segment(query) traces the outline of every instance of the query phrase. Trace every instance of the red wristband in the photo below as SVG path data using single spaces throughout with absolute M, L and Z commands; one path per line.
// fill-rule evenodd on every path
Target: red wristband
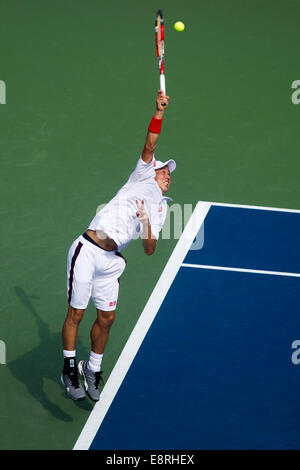
M 161 132 L 161 128 L 163 119 L 158 119 L 154 117 L 153 117 L 149 125 L 148 130 L 149 131 L 153 133 L 159 134 Z

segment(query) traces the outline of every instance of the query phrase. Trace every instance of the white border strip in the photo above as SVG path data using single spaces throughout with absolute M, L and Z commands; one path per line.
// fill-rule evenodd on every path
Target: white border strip
M 258 206 L 250 205 L 234 204 L 224 203 L 210 202 L 211 205 L 216 206 L 230 207 L 237 208 L 249 209 L 258 210 L 278 211 L 283 212 L 296 213 L 300 213 L 300 210 L 295 209 L 279 208 L 270 207 Z
M 248 269 L 241 268 L 225 267 L 209 265 L 198 265 L 194 264 L 182 263 L 182 267 L 196 268 L 203 269 L 218 270 L 227 271 L 231 271 L 247 273 L 261 274 L 272 275 L 287 276 L 296 277 L 300 277 L 300 274 L 298 273 L 281 272 L 273 271 L 262 270 Z
M 87 450 L 90 446 L 127 372 L 165 297 L 191 245 L 204 221 L 207 214 L 211 206 L 211 203 L 199 201 L 184 230 L 148 301 L 135 326 L 102 392 L 100 401 L 96 403 L 73 449 L 76 450 Z

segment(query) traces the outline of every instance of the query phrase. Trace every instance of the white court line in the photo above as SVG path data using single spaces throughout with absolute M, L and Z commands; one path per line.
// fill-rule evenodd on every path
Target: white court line
M 260 210 L 275 211 L 293 213 L 299 213 L 300 215 L 300 210 L 294 209 L 283 208 L 279 208 L 260 206 L 248 205 L 236 204 L 224 203 L 210 202 L 211 205 L 216 206 L 226 207 L 239 208 L 245 209 Z
M 260 270 L 250 269 L 239 268 L 227 267 L 220 266 L 206 265 L 200 265 L 194 264 L 182 263 L 182 267 L 196 268 L 203 269 L 218 270 L 227 271 L 231 271 L 249 273 L 259 274 L 276 275 L 283 276 L 300 277 L 300 274 L 298 273 L 281 272 L 275 271 Z
M 124 379 L 129 368 L 161 305 L 177 273 L 207 214 L 212 204 L 205 202 L 198 202 L 196 207 L 175 247 L 175 248 L 158 281 L 123 350 L 102 391 L 100 401 L 96 403 L 73 449 L 76 450 L 88 450 L 121 384 Z

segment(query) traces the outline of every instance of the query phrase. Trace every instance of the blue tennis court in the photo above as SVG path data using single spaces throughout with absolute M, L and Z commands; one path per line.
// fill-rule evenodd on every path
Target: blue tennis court
M 138 342 L 135 335 L 103 391 L 103 398 L 96 405 L 74 448 L 107 449 L 167 450 L 178 449 L 300 449 L 299 406 L 300 368 L 291 361 L 293 341 L 300 338 L 299 296 L 300 280 L 300 211 L 203 203 L 197 203 L 202 217 L 188 223 L 193 226 L 186 240 L 179 240 L 172 257 L 148 303 L 137 330 L 147 324 Z M 204 244 L 200 250 L 190 250 L 192 240 L 201 228 L 204 232 Z M 155 301 L 160 294 L 163 299 L 156 306 Z M 152 319 L 147 320 L 152 308 L 155 312 Z

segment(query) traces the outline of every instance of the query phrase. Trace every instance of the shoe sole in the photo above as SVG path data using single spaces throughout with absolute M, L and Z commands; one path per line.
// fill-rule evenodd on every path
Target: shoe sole
M 70 388 L 66 386 L 63 379 L 63 375 L 61 373 L 61 382 L 64 387 L 65 387 L 66 395 L 71 399 L 74 401 L 81 401 L 85 399 L 85 396 L 78 398 L 77 399 L 70 396 L 69 389 Z
M 81 377 L 83 377 L 84 387 L 87 394 L 90 399 L 91 400 L 96 403 L 97 401 L 98 403 L 99 399 L 96 400 L 92 398 L 88 391 L 88 383 L 87 383 L 83 369 L 83 362 L 85 361 L 80 361 L 78 364 L 78 371 Z

